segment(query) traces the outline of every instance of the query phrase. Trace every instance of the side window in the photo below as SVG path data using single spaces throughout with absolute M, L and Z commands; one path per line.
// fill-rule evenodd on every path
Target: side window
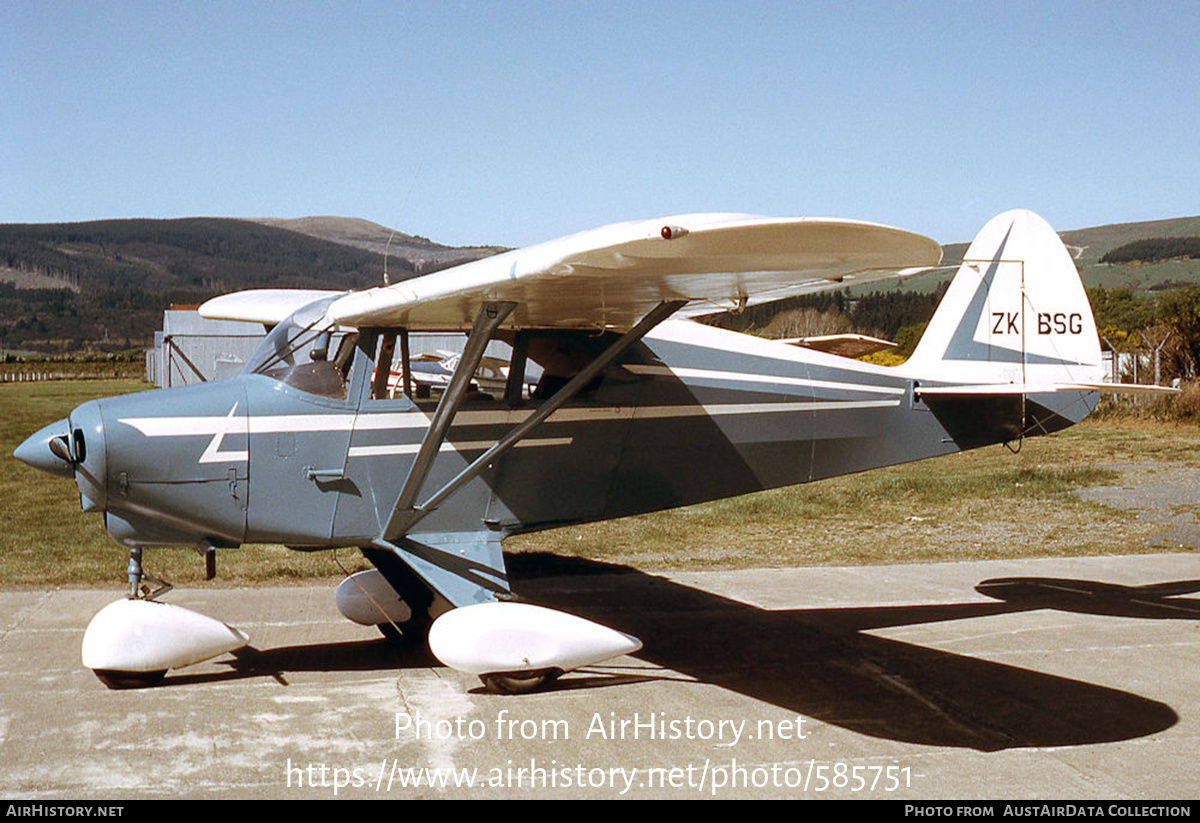
M 607 338 L 572 332 L 551 332 L 534 335 L 528 342 L 528 359 L 538 366 L 536 385 L 531 392 L 532 399 L 539 400 L 551 397 L 564 387 L 568 382 L 587 367 L 604 348 Z M 604 375 L 598 375 L 579 393 L 582 397 L 596 390 L 602 381 Z
M 349 375 L 358 335 L 322 335 L 313 340 L 307 359 L 297 363 L 268 370 L 264 374 L 301 391 L 333 399 L 346 400 L 349 386 Z
M 496 401 L 516 405 L 529 399 L 549 396 L 587 364 L 594 355 L 585 339 L 563 339 L 559 334 L 535 333 L 511 333 L 496 335 L 476 369 L 464 399 L 468 401 Z M 373 364 L 364 398 L 370 401 L 397 400 L 409 393 L 414 400 L 437 396 L 446 387 L 457 368 L 465 338 L 463 334 L 407 333 L 400 328 L 365 332 L 359 342 Z M 409 369 L 407 389 L 405 377 L 406 352 Z
M 350 383 L 349 379 L 358 337 L 357 333 L 347 333 L 330 324 L 324 317 L 325 310 L 334 298 L 328 297 L 304 306 L 271 329 L 243 368 L 242 373 L 261 375 L 308 393 L 337 400 L 347 400 Z

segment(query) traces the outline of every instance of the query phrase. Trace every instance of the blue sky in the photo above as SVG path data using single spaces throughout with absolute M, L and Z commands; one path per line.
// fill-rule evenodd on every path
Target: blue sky
M 1192 2 L 575 2 L 72 2 L 0 1 L 0 117 L 0 222 L 49 222 L 131 217 L 340 215 L 360 217 L 446 243 L 522 245 L 621 220 L 693 211 L 732 211 L 783 216 L 837 216 L 894 224 L 949 242 L 968 240 L 991 215 L 1013 207 L 1033 208 L 1059 229 L 1200 214 L 1200 61 L 1196 49 L 1200 3 Z

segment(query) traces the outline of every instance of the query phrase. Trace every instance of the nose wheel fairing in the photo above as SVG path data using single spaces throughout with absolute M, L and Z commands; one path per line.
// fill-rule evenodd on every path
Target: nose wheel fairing
M 81 651 L 83 665 L 93 670 L 103 682 L 113 688 L 149 685 L 161 679 L 167 670 L 194 664 L 245 646 L 250 641 L 246 634 L 219 621 L 182 607 L 147 599 L 124 599 L 112 602 L 94 616 L 85 633 Z

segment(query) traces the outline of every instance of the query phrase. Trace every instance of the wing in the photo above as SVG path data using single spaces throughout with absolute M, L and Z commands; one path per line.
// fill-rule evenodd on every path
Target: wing
M 852 221 L 806 218 L 782 219 L 735 215 L 696 214 L 613 225 L 472 262 L 396 284 L 346 295 L 330 304 L 327 315 L 342 325 L 366 327 L 390 326 L 432 330 L 470 328 L 483 301 L 510 301 L 518 304 L 504 326 L 522 328 L 628 329 L 662 301 L 690 300 L 685 314 L 707 313 L 851 283 L 867 282 L 938 264 L 941 248 L 928 238 L 886 226 Z
M 209 319 L 232 320 L 259 322 L 273 326 L 285 320 L 299 308 L 316 300 L 345 293 L 344 291 L 333 291 L 290 289 L 253 289 L 224 295 L 208 300 L 199 307 L 199 315 Z

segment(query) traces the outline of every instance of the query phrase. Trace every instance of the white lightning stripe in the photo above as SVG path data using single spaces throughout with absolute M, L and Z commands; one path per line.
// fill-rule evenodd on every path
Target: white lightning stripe
M 242 426 L 240 430 L 230 429 L 228 417 L 185 417 L 121 418 L 119 422 L 129 425 L 148 437 L 191 435 L 206 435 L 242 433 L 259 434 L 351 431 L 352 429 L 365 430 L 425 429 L 429 424 L 429 419 L 419 412 L 356 415 L 352 413 L 321 415 L 275 415 L 257 416 L 245 417 L 235 418 Z
M 353 447 L 349 449 L 348 457 L 369 457 L 408 454 L 415 454 L 419 451 L 421 443 Z M 465 441 L 441 444 L 440 451 L 483 451 L 495 445 L 495 441 L 485 440 L 483 441 Z M 515 444 L 514 448 L 521 448 L 571 445 L 574 441 L 574 437 L 563 437 L 561 438 L 546 438 L 523 440 Z
M 288 415 L 253 417 L 233 417 L 232 409 L 229 416 L 187 417 L 123 418 L 118 421 L 134 428 L 147 437 L 207 436 L 219 438 L 234 434 L 248 434 L 297 433 L 321 433 L 349 431 L 425 429 L 430 420 L 420 412 L 374 414 Z M 580 407 L 560 410 L 548 418 L 551 423 L 589 422 L 634 419 L 642 420 L 687 417 L 883 408 L 900 406 L 901 399 L 882 400 L 772 402 L 753 404 L 739 403 L 699 405 L 625 406 Z M 455 419 L 455 427 L 521 423 L 532 410 L 491 412 L 459 412 Z
M 118 422 L 131 426 L 147 437 L 156 437 L 186 435 L 208 435 L 225 434 L 228 430 L 228 417 L 160 417 L 158 418 L 121 418 Z M 244 428 L 245 417 L 236 419 Z M 246 429 L 242 428 L 242 434 Z
M 831 401 L 751 404 L 718 404 L 702 406 L 667 406 L 636 408 L 634 416 L 637 420 L 695 416 L 720 416 L 746 414 L 786 413 L 896 407 L 900 405 L 900 399 L 890 400 L 862 401 Z
M 225 434 L 234 434 L 244 431 L 245 418 L 234 418 L 237 407 L 236 402 L 227 416 L 223 419 L 225 424 L 224 428 L 214 433 L 211 441 L 199 459 L 199 464 L 248 461 L 248 450 L 226 452 L 221 452 L 220 447 Z
M 426 429 L 431 419 L 421 411 L 410 412 L 317 415 L 271 415 L 250 417 L 249 430 L 250 434 L 288 433 L 414 429 Z
M 819 380 L 751 373 L 689 368 L 674 368 L 662 366 L 638 365 L 624 365 L 624 368 L 636 374 L 663 376 L 674 376 L 681 379 L 701 379 L 748 383 L 758 383 L 779 385 L 802 386 L 815 388 L 901 395 L 907 391 L 903 388 Z

